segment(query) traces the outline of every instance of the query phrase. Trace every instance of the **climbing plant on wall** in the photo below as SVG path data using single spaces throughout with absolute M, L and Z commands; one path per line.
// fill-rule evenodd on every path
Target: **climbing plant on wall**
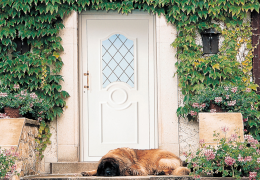
M 222 82 L 243 83 L 253 89 L 256 87 L 249 80 L 251 69 L 251 62 L 252 54 L 250 25 L 243 20 L 247 17 L 247 13 L 254 10 L 259 11 L 260 6 L 257 0 L 143 0 L 76 0 L 1 0 L 0 3 L 0 74 L 1 84 L 7 87 L 12 88 L 15 84 L 19 84 L 23 88 L 36 92 L 38 96 L 48 101 L 51 106 L 45 118 L 41 122 L 38 140 L 42 145 L 40 151 L 44 150 L 49 142 L 50 132 L 48 122 L 61 115 L 66 104 L 64 99 L 70 95 L 67 92 L 62 90 L 61 82 L 64 79 L 59 74 L 62 68 L 63 63 L 59 53 L 63 50 L 61 43 L 61 39 L 58 35 L 59 31 L 64 27 L 62 19 L 72 11 L 81 11 L 90 9 L 101 10 L 116 10 L 120 13 L 130 13 L 135 9 L 143 10 L 152 13 L 163 14 L 168 21 L 176 25 L 178 32 L 178 36 L 172 45 L 177 48 L 177 55 L 179 60 L 176 65 L 178 69 L 179 84 L 183 94 L 187 97 L 201 90 L 205 86 L 219 86 Z M 219 54 L 213 56 L 203 57 L 201 47 L 196 41 L 199 32 L 210 27 L 213 27 L 220 31 L 225 39 Z M 26 40 L 31 50 L 23 54 L 16 51 L 17 45 L 15 39 Z M 239 63 L 235 60 L 239 49 L 246 44 L 248 51 Z M 178 111 L 185 114 L 188 109 L 183 108 Z M 218 22 L 224 22 L 224 28 L 221 29 Z

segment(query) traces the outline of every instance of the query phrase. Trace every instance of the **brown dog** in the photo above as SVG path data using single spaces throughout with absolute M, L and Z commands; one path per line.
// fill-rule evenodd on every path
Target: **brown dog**
M 89 171 L 80 173 L 84 176 L 134 176 L 157 175 L 188 175 L 190 171 L 187 167 L 182 167 L 181 163 L 181 159 L 172 153 L 171 152 L 158 149 L 144 150 L 133 149 L 127 148 L 119 148 L 110 151 L 100 159 L 97 170 Z

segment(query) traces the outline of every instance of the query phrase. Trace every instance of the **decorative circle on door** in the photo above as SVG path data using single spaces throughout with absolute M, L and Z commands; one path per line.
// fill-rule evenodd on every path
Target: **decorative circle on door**
M 120 105 L 126 102 L 128 96 L 127 95 L 126 91 L 122 89 L 116 88 L 118 89 L 115 89 L 111 92 L 110 97 L 110 99 L 112 103 Z
M 106 88 L 110 83 L 115 82 L 124 82 L 131 86 L 132 87 L 134 87 L 134 41 L 127 38 L 124 35 L 120 34 L 114 34 L 106 40 L 102 41 L 102 66 L 103 84 L 103 88 Z

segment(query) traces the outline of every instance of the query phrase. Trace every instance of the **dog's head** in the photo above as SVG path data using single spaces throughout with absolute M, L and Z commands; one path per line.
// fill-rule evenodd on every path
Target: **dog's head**
M 97 176 L 119 176 L 120 174 L 119 165 L 117 161 L 113 158 L 105 158 L 107 159 L 103 159 L 100 163 L 97 170 Z

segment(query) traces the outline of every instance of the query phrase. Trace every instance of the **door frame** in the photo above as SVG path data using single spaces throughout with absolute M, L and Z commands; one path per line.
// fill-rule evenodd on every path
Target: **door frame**
M 84 87 L 87 81 L 87 77 L 84 76 L 83 67 L 83 46 L 82 33 L 85 33 L 86 27 L 84 31 L 82 23 L 84 20 L 109 19 L 122 19 L 122 17 L 126 19 L 147 19 L 149 22 L 149 36 L 148 40 L 149 44 L 149 56 L 148 54 L 149 60 L 148 67 L 149 75 L 149 102 L 150 102 L 149 106 L 150 128 L 150 148 L 159 148 L 158 118 L 158 100 L 157 79 L 156 42 L 156 15 L 151 15 L 146 12 L 137 10 L 132 11 L 132 13 L 128 15 L 124 15 L 120 14 L 116 11 L 109 11 L 109 13 L 105 11 L 101 11 L 89 10 L 91 11 L 86 11 L 79 14 L 79 23 L 78 21 L 79 32 L 78 36 L 79 40 L 79 71 L 78 75 L 79 83 L 79 97 L 80 109 L 80 124 L 79 128 L 80 138 L 80 148 L 79 159 L 82 163 L 84 160 L 84 133 L 88 133 L 89 133 L 87 129 L 88 124 L 82 120 L 88 116 L 87 111 L 83 111 L 83 102 L 88 101 L 87 96 L 83 96 L 84 91 L 88 91 Z M 84 127 L 85 127 L 86 131 L 84 132 Z M 88 108 L 88 104 L 85 106 Z M 94 158 L 93 161 L 97 161 Z

